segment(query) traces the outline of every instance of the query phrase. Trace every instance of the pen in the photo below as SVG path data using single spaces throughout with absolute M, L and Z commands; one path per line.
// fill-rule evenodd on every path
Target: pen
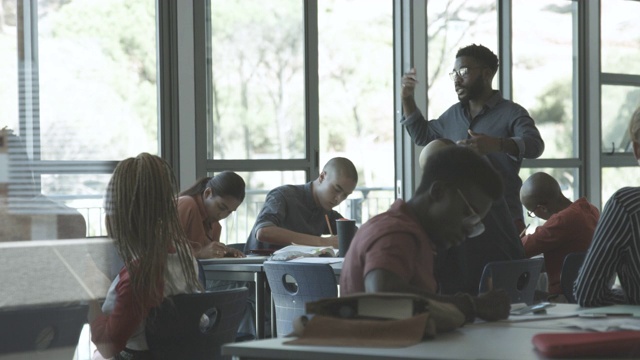
M 325 218 L 329 231 L 330 235 L 333 236 L 333 234 L 331 226 L 328 215 L 326 214 L 325 213 Z
M 523 237 L 526 233 L 526 231 L 530 225 L 531 224 L 527 224 L 523 230 L 520 234 L 519 237 Z

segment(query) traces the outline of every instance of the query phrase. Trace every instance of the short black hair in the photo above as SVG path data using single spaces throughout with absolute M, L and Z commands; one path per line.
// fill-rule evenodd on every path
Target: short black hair
M 456 58 L 464 56 L 471 57 L 475 59 L 483 65 L 491 69 L 494 73 L 498 70 L 499 62 L 497 55 L 493 53 L 490 49 L 482 45 L 471 44 L 465 47 L 459 49 L 456 55 Z
M 486 158 L 483 158 L 474 151 L 468 148 L 459 146 L 451 146 L 440 150 L 433 154 L 426 163 L 423 173 L 421 182 L 416 191 L 415 196 L 428 191 L 432 184 L 437 181 L 442 181 L 454 185 L 459 188 L 464 188 L 471 184 L 475 184 L 487 195 L 495 201 L 503 195 L 504 187 L 502 178 Z

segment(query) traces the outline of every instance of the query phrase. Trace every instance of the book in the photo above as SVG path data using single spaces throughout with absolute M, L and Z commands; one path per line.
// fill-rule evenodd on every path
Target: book
M 533 336 L 532 342 L 536 349 L 545 356 L 562 358 L 587 356 L 589 357 L 602 356 L 606 357 L 623 356 L 627 357 L 640 355 L 640 331 L 615 331 L 613 332 L 591 332 L 569 333 L 540 333 Z
M 331 247 L 322 247 L 299 245 L 290 245 L 278 250 L 273 253 L 272 260 L 289 260 L 304 257 L 336 257 L 336 250 Z
M 306 311 L 313 314 L 348 318 L 371 319 L 407 319 L 421 313 L 427 312 L 429 308 L 429 302 L 426 298 L 411 294 L 383 293 L 362 293 L 345 296 L 339 298 L 323 299 L 313 302 L 306 303 Z

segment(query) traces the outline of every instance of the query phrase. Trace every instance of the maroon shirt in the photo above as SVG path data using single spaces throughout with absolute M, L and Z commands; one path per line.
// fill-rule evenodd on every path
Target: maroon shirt
M 545 267 L 549 281 L 549 294 L 561 294 L 562 290 L 560 282 L 560 278 L 563 262 L 566 255 L 572 252 L 586 252 L 590 246 L 599 217 L 599 211 L 584 198 L 580 198 L 565 209 L 553 215 L 542 225 L 536 228 L 535 232 L 522 238 L 526 256 L 530 257 L 544 253 Z
M 433 272 L 435 246 L 403 200 L 399 199 L 394 202 L 389 210 L 374 217 L 360 227 L 353 239 L 343 265 L 340 278 L 340 289 L 341 295 L 345 295 L 365 291 L 364 278 L 369 271 L 376 269 L 383 269 L 389 271 L 406 280 L 409 284 L 433 293 L 437 292 L 437 285 Z

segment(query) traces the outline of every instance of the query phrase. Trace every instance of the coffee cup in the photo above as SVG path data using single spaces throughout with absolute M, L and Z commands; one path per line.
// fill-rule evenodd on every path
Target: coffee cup
M 339 257 L 345 257 L 350 245 L 353 238 L 356 232 L 355 220 L 343 219 L 337 219 L 336 222 L 339 249 L 338 254 Z

